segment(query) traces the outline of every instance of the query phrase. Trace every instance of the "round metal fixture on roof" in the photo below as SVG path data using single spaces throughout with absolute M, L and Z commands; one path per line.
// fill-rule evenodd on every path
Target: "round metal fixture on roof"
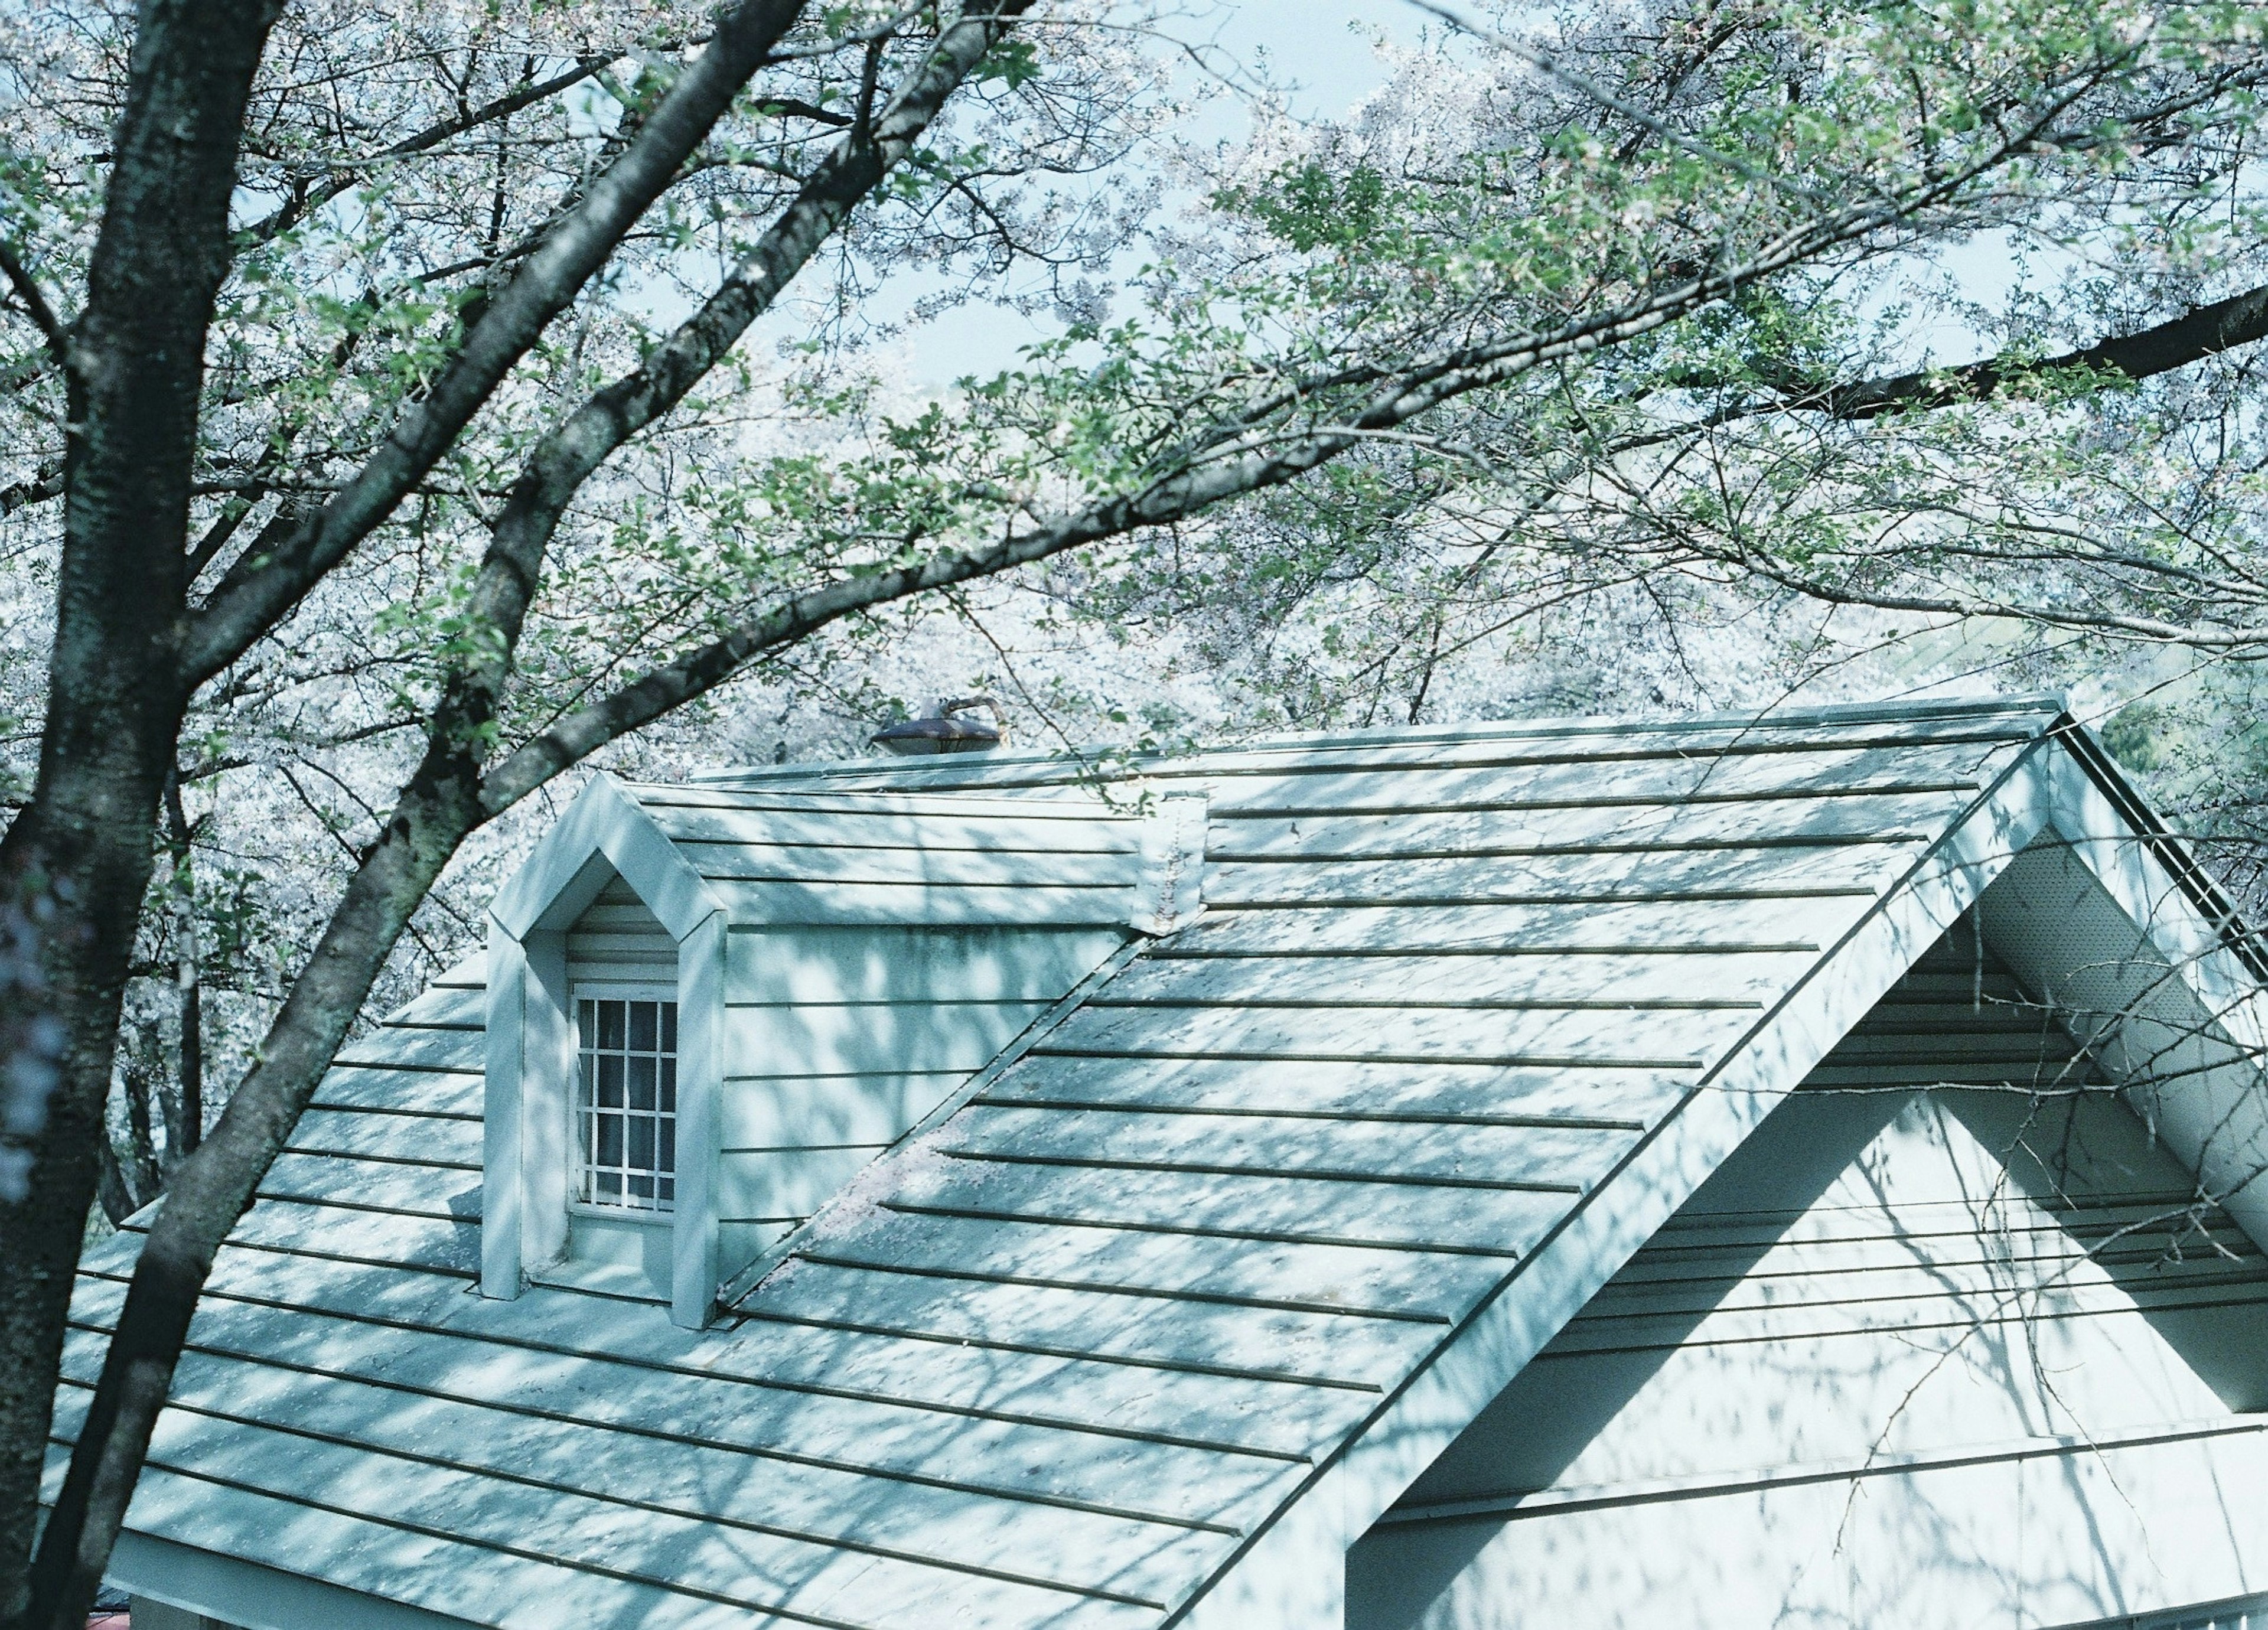
M 870 743 L 900 755 L 913 756 L 992 750 L 1006 740 L 1006 717 L 995 699 L 986 695 L 945 700 L 923 716 L 887 725 L 870 737 Z M 990 712 L 991 722 L 967 716 L 981 709 Z

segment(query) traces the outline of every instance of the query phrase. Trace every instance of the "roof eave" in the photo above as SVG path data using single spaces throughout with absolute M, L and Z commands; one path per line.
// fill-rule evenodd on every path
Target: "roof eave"
M 2082 726 L 2059 706 L 2056 715 L 1842 940 L 1822 953 L 1814 967 L 1608 1179 L 1602 1180 L 1509 1280 L 1313 1474 L 1306 1488 L 1167 1620 L 1197 1626 L 1296 1625 L 1263 1611 L 1289 1579 L 1307 1576 L 1364 1533 L 1889 990 L 1915 960 L 2027 852 L 2067 856 L 2140 932 L 2207 1013 L 2256 1058 L 2268 1044 L 2259 955 L 2229 901 Z M 2159 1117 L 2169 1143 L 2256 1240 L 2268 1240 L 2268 1194 L 2248 1205 L 2251 1175 L 2268 1169 L 2268 1115 L 2253 1068 L 2239 1060 L 2245 1081 L 2234 1086 L 2200 1082 L 2191 1094 L 2195 1115 Z

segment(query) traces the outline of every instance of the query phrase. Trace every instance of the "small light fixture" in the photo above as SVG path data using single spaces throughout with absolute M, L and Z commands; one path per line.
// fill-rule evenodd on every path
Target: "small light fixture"
M 870 737 L 870 742 L 898 755 L 915 756 L 993 750 L 1004 743 L 1008 730 L 1005 714 L 995 699 L 986 695 L 945 700 L 922 716 L 887 725 Z M 990 723 L 970 716 L 979 710 L 990 712 Z

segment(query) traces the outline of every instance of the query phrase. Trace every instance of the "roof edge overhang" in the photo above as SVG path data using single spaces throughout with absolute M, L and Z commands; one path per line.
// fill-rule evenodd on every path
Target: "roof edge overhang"
M 1278 1620 L 1256 1609 L 1287 1582 L 1343 1565 L 1344 1551 L 1390 1506 L 1940 936 L 2034 845 L 2069 858 L 2140 932 L 2134 943 L 2152 946 L 2244 1044 L 2267 1039 L 2260 959 L 2227 897 L 2067 711 L 2036 736 L 1665 1118 L 1434 1353 L 1380 1404 L 1368 1422 L 1315 1467 L 1306 1486 L 1166 1620 L 1167 1624 L 1271 1626 Z M 2268 1122 L 2255 1086 L 2249 1114 L 2263 1123 L 2257 1147 L 2268 1149 Z M 2199 1134 L 2174 1150 L 2198 1169 Z M 2226 1130 L 2229 1110 L 2224 1095 L 2210 1107 L 2215 1125 Z M 2259 1235 L 2268 1234 L 2268 1194 L 2257 1207 Z
M 709 917 L 725 910 L 723 903 L 678 848 L 615 778 L 602 773 L 595 777 L 497 895 L 490 909 L 497 926 L 514 940 L 524 940 L 531 932 L 563 930 L 578 918 L 604 887 L 608 870 L 622 877 L 674 940 L 682 942 Z
M 2259 945 L 2227 896 L 2111 764 L 2099 745 L 2073 725 L 2042 765 L 2051 788 L 2053 832 L 2014 859 L 2005 886 L 1985 897 L 1980 912 L 1984 933 L 2079 1038 L 2087 1041 L 2151 1131 L 2256 1244 L 2268 1245 L 2268 1093 L 2263 1094 L 2260 1060 L 2268 1056 L 2268 992 Z
M 475 1630 L 479 1623 L 299 1574 L 128 1530 L 120 1533 L 104 1576 L 108 1583 L 129 1593 L 246 1630 L 301 1630 L 318 1623 L 332 1630 Z

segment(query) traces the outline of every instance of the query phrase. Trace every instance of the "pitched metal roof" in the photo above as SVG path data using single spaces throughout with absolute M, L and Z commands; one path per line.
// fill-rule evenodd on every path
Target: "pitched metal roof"
M 730 923 L 757 925 L 1123 925 L 1154 916 L 1161 860 L 1174 825 L 1123 800 L 1116 807 L 1086 787 L 1046 787 L 1008 797 L 975 793 L 931 797 L 894 793 L 626 784 L 598 777 L 500 894 L 492 910 L 518 933 L 552 906 L 593 853 L 608 852 L 664 921 L 722 911 Z
M 1735 1070 L 1774 1081 L 1759 1042 L 1800 988 L 1917 878 L 2059 719 L 2053 702 L 1873 708 L 1651 725 L 1586 723 L 1305 738 L 1140 766 L 1152 785 L 1201 787 L 1211 798 L 1203 917 L 1124 955 L 794 1235 L 718 1330 L 684 1332 L 654 1309 L 541 1287 L 509 1303 L 476 1296 L 482 999 L 474 977 L 452 976 L 341 1058 L 217 1267 L 129 1523 L 131 1530 L 483 1624 L 785 1622 L 839 1626 L 1155 1626 L 1177 1620 L 1478 1322 L 1529 1297 L 1540 1342 L 1580 1302 L 1528 1286 L 1551 1241 L 1627 1209 L 1633 1250 L 1674 1198 L 1636 1190 L 1638 1152 Z M 1060 757 L 996 756 L 740 774 L 683 800 L 795 803 L 797 822 L 872 798 L 996 799 L 1060 787 L 1079 767 Z M 74 1432 L 132 1260 L 132 1237 L 90 1254 L 75 1302 L 58 1439 Z

